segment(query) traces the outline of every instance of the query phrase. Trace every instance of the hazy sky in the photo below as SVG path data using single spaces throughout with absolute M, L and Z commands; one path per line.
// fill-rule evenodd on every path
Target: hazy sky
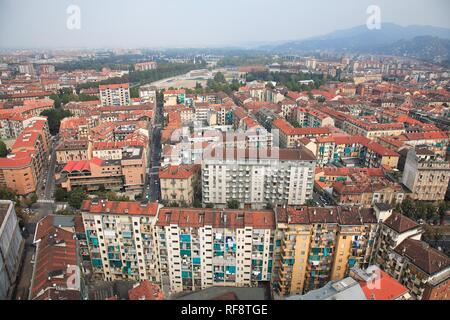
M 98 0 L 0 0 L 0 47 L 144 47 L 223 46 L 254 42 L 301 39 L 328 33 L 337 30 L 365 24 L 367 17 L 366 10 L 369 5 L 378 5 L 381 9 L 381 22 L 392 22 L 402 25 L 430 25 L 450 28 L 450 1 L 445 0 L 270 0 Z M 66 23 L 69 15 L 66 11 L 70 5 L 76 5 L 80 8 L 81 28 L 72 30 L 67 28 Z

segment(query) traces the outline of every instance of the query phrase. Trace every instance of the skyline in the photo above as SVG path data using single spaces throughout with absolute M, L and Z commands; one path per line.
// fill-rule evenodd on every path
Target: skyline
M 334 31 L 365 25 L 368 15 L 366 11 L 373 1 L 344 1 L 337 3 L 333 1 L 322 1 L 318 3 L 307 3 L 291 0 L 284 0 L 282 5 L 275 6 L 266 0 L 249 0 L 239 5 L 238 10 L 234 10 L 233 3 L 211 3 L 205 0 L 198 0 L 193 3 L 188 3 L 178 0 L 167 3 L 157 0 L 150 3 L 137 0 L 131 1 L 125 6 L 118 8 L 119 1 L 109 1 L 107 7 L 105 1 L 67 0 L 60 1 L 46 0 L 37 2 L 28 0 L 3 0 L 0 5 L 0 48 L 190 48 L 209 48 L 246 46 L 254 44 L 306 39 L 327 34 Z M 381 8 L 381 23 L 394 23 L 402 26 L 415 25 L 429 25 L 446 28 L 450 28 L 450 23 L 445 14 L 450 8 L 450 3 L 444 0 L 424 1 L 402 1 L 391 3 L 387 1 L 379 1 L 375 4 Z M 66 11 L 73 4 L 80 10 L 79 29 L 68 29 L 67 21 L 72 15 Z M 267 24 L 267 18 L 273 19 L 277 23 Z M 40 11 L 39 19 L 34 15 Z M 128 23 L 116 23 L 121 20 Z M 201 12 L 211 13 L 206 15 Z

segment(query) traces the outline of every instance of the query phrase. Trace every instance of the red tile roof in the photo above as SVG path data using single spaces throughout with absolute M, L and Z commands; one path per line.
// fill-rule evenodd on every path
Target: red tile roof
M 159 175 L 160 179 L 187 179 L 189 178 L 200 171 L 200 166 L 198 165 L 189 165 L 185 164 L 183 165 L 173 166 L 161 167 L 159 171 Z
M 365 295 L 368 300 L 394 300 L 404 295 L 410 291 L 408 289 L 386 273 L 380 269 L 376 272 L 377 278 L 369 281 L 359 281 L 360 285 Z
M 138 202 L 113 201 L 105 200 L 99 200 L 97 204 L 92 203 L 92 200 L 85 200 L 82 204 L 81 210 L 93 214 L 120 214 L 137 215 L 141 215 L 156 216 L 158 209 L 158 203 L 152 203 L 142 204 Z
M 164 299 L 164 295 L 161 289 L 158 285 L 154 284 L 147 280 L 143 280 L 139 284 L 128 291 L 129 300 L 162 300 Z

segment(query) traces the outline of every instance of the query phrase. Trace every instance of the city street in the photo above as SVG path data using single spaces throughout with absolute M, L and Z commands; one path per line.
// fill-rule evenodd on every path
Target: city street
M 158 173 L 160 165 L 161 143 L 161 130 L 163 119 L 163 102 L 158 101 L 155 105 L 153 121 L 152 121 L 150 137 L 149 142 L 149 169 L 148 174 L 147 181 L 144 193 L 147 200 L 154 202 L 160 199 L 160 189 Z

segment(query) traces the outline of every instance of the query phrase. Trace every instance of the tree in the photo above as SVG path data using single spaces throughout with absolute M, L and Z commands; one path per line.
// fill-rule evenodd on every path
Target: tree
M 62 108 L 57 108 L 59 109 L 55 109 L 45 110 L 39 115 L 46 116 L 48 121 L 49 130 L 52 135 L 55 135 L 59 133 L 60 126 L 61 122 L 61 120 L 72 115 L 70 111 L 61 109 Z
M 37 202 L 38 198 L 36 194 L 37 193 L 32 193 L 32 194 L 28 196 L 25 200 L 25 205 L 29 208 L 31 208 L 33 204 L 35 204 Z
M 82 188 L 76 188 L 72 190 L 71 190 L 68 195 L 68 204 L 72 207 L 76 209 L 80 209 L 81 207 L 82 202 L 87 198 L 87 196 L 85 192 Z
M 193 203 L 193 207 L 196 208 L 202 208 L 202 202 L 198 199 L 194 199 Z
M 307 205 L 305 206 L 312 207 L 316 206 L 316 204 L 314 200 L 312 199 L 308 199 L 305 204 Z
M 0 199 L 5 200 L 10 200 L 16 202 L 17 202 L 17 195 L 15 191 L 11 189 L 6 187 L 2 187 L 1 189 L 0 187 Z
M 54 192 L 54 197 L 57 202 L 62 202 L 67 200 L 68 196 L 68 192 L 64 189 L 60 187 L 58 187 Z
M 1 140 L 0 141 L 0 157 L 6 157 L 8 153 L 7 147 L 5 143 Z
M 230 209 L 238 209 L 240 205 L 239 201 L 235 199 L 231 199 L 227 201 L 227 207 Z
M 207 203 L 205 207 L 208 208 L 214 208 L 214 205 L 212 203 L 208 203 L 208 205 Z
M 217 72 L 215 76 L 214 77 L 214 81 L 218 83 L 226 83 L 226 80 L 222 72 Z

